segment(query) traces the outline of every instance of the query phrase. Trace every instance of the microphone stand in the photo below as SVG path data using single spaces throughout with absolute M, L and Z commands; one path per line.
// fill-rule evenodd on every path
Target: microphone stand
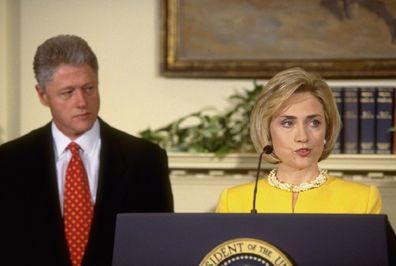
M 264 154 L 268 154 L 272 153 L 273 149 L 270 145 L 266 145 L 263 149 L 264 150 L 260 153 L 258 165 L 256 173 L 255 186 L 254 185 L 253 200 L 253 206 L 251 212 L 253 214 L 257 214 L 256 205 L 256 201 L 257 191 L 259 176 L 261 168 L 262 157 Z

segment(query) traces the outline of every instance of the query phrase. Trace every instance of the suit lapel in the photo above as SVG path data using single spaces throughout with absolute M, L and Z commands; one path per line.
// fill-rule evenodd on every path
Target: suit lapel
M 99 174 L 98 187 L 96 199 L 97 206 L 100 207 L 103 200 L 107 200 L 107 197 L 111 197 L 115 193 L 122 193 L 125 191 L 122 180 L 125 178 L 126 164 L 125 159 L 122 154 L 122 147 L 120 147 L 116 137 L 112 136 L 111 127 L 102 121 L 100 120 L 101 141 L 100 162 Z
M 51 123 L 27 135 L 27 142 L 29 143 L 28 154 L 25 172 L 26 177 L 25 181 L 26 197 L 26 203 L 29 207 L 30 217 L 29 219 L 33 234 L 34 241 L 40 243 L 46 243 L 54 253 L 48 256 L 58 261 L 64 261 L 68 259 L 68 254 L 63 227 L 63 218 L 60 207 L 59 195 L 53 145 L 53 140 L 51 132 Z M 35 244 L 37 248 L 44 248 L 39 244 Z
M 112 128 L 100 120 L 101 143 L 98 186 L 96 194 L 96 199 L 94 207 L 94 214 L 91 226 L 90 236 L 84 260 L 86 265 L 99 265 L 95 259 L 98 253 L 107 253 L 112 250 L 113 240 L 113 236 L 115 225 L 115 217 L 118 212 L 119 204 L 118 198 L 123 197 L 127 190 L 127 187 L 123 181 L 125 178 L 126 167 L 124 159 L 118 150 L 120 148 L 116 137 L 112 136 Z
M 57 223 L 63 223 L 60 207 L 59 195 L 55 162 L 52 137 L 50 123 L 32 134 L 30 139 L 31 145 L 30 153 L 29 166 L 27 170 L 35 174 L 30 178 L 26 179 L 27 183 L 27 190 L 31 196 L 32 201 L 37 198 L 43 203 L 44 205 L 36 206 L 44 211 L 50 212 Z

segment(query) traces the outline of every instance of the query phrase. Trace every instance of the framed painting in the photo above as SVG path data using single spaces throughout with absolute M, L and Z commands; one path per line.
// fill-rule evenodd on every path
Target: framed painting
M 161 0 L 161 54 L 160 71 L 163 76 L 172 77 L 239 78 L 267 78 L 284 69 L 298 65 L 309 71 L 315 72 L 326 78 L 354 79 L 377 78 L 396 78 L 396 0 L 301 0 L 289 1 L 267 0 Z

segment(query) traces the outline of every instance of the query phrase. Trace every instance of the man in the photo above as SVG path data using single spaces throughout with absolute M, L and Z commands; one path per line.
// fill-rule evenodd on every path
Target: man
M 0 146 L 0 207 L 3 211 L 5 226 L 2 231 L 6 233 L 7 248 L 2 253 L 11 259 L 11 265 L 111 265 L 113 250 L 116 215 L 123 212 L 173 212 L 173 199 L 169 178 L 166 152 L 150 142 L 129 135 L 110 126 L 98 117 L 100 102 L 98 87 L 98 65 L 96 56 L 86 42 L 79 37 L 70 35 L 61 35 L 49 39 L 39 46 L 36 52 L 33 66 L 37 81 L 36 90 L 41 103 L 50 109 L 52 116 L 52 122 L 23 136 Z

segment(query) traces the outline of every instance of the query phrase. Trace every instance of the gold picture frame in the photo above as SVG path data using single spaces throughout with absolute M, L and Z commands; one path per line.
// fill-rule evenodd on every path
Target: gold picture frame
M 293 1 L 263 0 L 161 0 L 161 49 L 160 74 L 167 77 L 226 78 L 267 78 L 284 69 L 298 65 L 309 71 L 316 72 L 326 78 L 351 79 L 382 78 L 387 79 L 396 78 L 396 1 L 392 0 L 341 1 L 327 0 L 299 0 Z

